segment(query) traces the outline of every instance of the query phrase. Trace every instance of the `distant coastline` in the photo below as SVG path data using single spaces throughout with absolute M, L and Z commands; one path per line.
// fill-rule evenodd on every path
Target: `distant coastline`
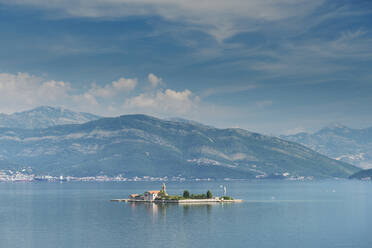
M 110 182 L 108 181 L 118 182 L 129 181 L 127 182 L 136 181 L 151 181 L 155 182 L 170 181 L 212 181 L 216 180 L 233 181 L 239 180 L 266 179 L 286 180 L 301 181 L 307 181 L 312 180 L 315 178 L 310 176 L 306 177 L 302 176 L 292 176 L 288 173 L 264 175 L 260 175 L 253 178 L 232 178 L 228 177 L 222 178 L 218 178 L 206 177 L 202 178 L 194 177 L 172 176 L 164 176 L 160 177 L 152 176 L 137 176 L 127 177 L 121 174 L 114 176 L 101 175 L 76 177 L 77 176 L 67 176 L 59 175 L 61 176 L 47 175 L 37 175 L 32 173 L 32 171 L 27 168 L 24 168 L 19 170 L 0 170 L 0 182 L 67 182 L 71 181 L 90 182 L 94 181 L 99 182 Z
M 8 171 L 5 172 L 0 170 L 0 182 L 163 182 L 172 181 L 176 182 L 191 181 L 236 181 L 259 180 L 271 179 L 278 180 L 303 181 L 310 181 L 315 179 L 311 177 L 288 177 L 276 176 L 278 177 L 265 176 L 253 178 L 212 178 L 182 177 L 170 176 L 158 177 L 144 176 L 140 177 L 136 176 L 133 177 L 115 176 L 112 177 L 104 175 L 96 176 L 76 177 L 72 176 L 57 176 L 43 175 L 25 174 L 18 172 L 8 173 Z

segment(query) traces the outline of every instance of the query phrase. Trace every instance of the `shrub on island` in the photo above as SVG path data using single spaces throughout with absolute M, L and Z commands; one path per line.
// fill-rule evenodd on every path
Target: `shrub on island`
M 206 195 L 208 199 L 212 199 L 213 197 L 213 196 L 210 190 L 208 190 Z
M 191 194 L 190 198 L 193 199 L 207 199 L 207 198 L 206 194 Z
M 221 199 L 224 200 L 234 200 L 234 198 L 229 196 L 222 196 Z
M 183 194 L 183 197 L 186 199 L 190 198 L 190 194 L 188 190 L 185 190 Z
M 182 196 L 178 195 L 168 195 L 162 194 L 160 193 L 156 199 L 157 200 L 177 200 L 194 199 L 212 199 L 213 197 L 213 195 L 211 191 L 209 189 L 206 194 L 190 194 L 188 190 L 184 190 L 183 194 Z

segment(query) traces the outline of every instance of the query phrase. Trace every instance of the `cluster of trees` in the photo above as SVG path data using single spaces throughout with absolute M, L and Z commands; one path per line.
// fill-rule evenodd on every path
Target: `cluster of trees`
M 213 195 L 211 191 L 209 190 L 204 194 L 189 194 L 191 193 L 187 190 L 184 190 L 183 195 L 168 195 L 164 192 L 161 191 L 158 196 L 157 199 L 158 200 L 174 200 L 193 199 L 212 199 L 213 197 Z M 233 198 L 228 196 L 222 196 L 221 198 L 224 200 L 233 200 Z
M 191 196 L 188 190 L 185 190 L 183 193 L 183 198 L 188 199 L 209 199 L 213 198 L 213 196 L 210 190 L 208 190 L 206 194 L 191 194 Z

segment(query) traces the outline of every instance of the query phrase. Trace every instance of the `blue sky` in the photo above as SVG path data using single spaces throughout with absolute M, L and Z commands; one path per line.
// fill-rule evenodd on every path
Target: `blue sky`
M 219 127 L 239 127 L 268 134 L 282 134 L 316 130 L 332 122 L 337 122 L 356 128 L 372 126 L 372 1 L 280 0 L 223 1 L 169 0 L 86 0 L 66 1 L 16 0 L 8 1 L 0 0 L 0 112 L 9 113 L 29 109 L 40 105 L 63 106 L 73 110 L 90 112 L 106 116 L 115 116 L 123 114 L 142 113 L 164 118 L 176 116 L 191 119 Z

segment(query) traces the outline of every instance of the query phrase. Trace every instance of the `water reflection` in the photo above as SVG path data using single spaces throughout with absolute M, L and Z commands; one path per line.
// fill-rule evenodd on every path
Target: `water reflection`
M 183 212 L 184 216 L 186 216 L 193 212 L 207 213 L 209 215 L 211 214 L 212 210 L 213 207 L 217 207 L 219 205 L 215 204 L 184 204 L 180 206 L 183 208 Z
M 149 216 L 155 217 L 159 216 L 164 217 L 167 215 L 167 211 L 172 212 L 182 210 L 184 217 L 191 213 L 193 214 L 197 213 L 211 215 L 214 208 L 225 208 L 224 204 L 213 203 L 203 204 L 173 204 L 165 203 L 167 204 L 161 203 L 142 203 L 130 202 L 130 206 L 133 212 L 137 210 L 147 212 Z

